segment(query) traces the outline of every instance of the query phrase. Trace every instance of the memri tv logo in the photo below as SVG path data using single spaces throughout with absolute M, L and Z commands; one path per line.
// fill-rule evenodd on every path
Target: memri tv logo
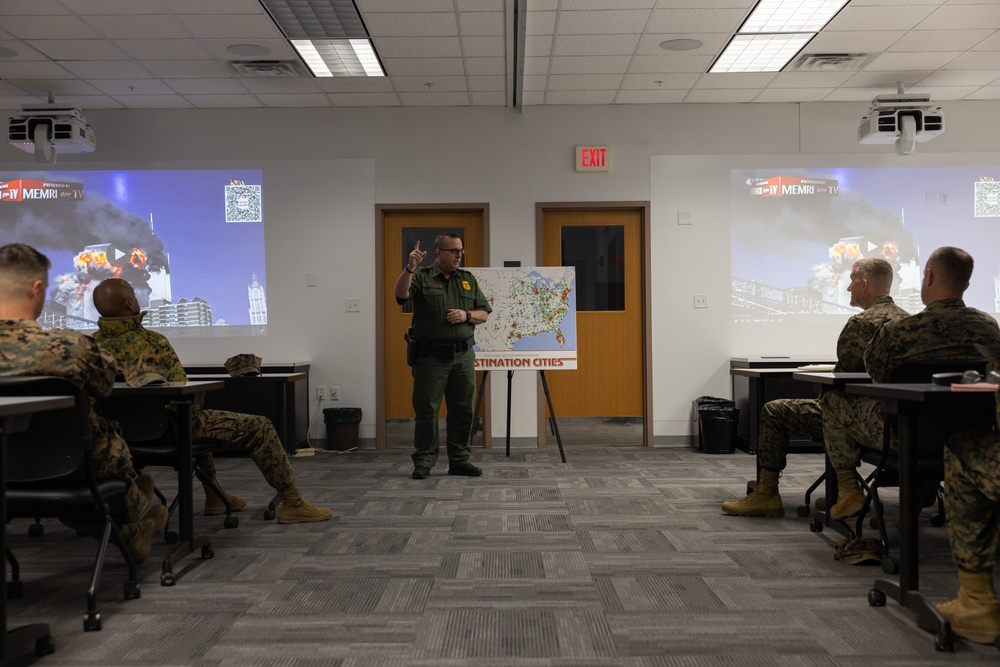
M 19 202 L 29 200 L 56 200 L 69 199 L 78 200 L 83 199 L 83 184 L 79 183 L 21 179 L 0 183 L 0 201 L 10 201 Z

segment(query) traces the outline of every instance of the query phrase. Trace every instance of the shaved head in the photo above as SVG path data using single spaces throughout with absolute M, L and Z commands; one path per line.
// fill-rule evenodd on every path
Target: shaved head
M 102 317 L 124 317 L 138 314 L 139 308 L 133 287 L 125 279 L 110 278 L 101 282 L 93 291 L 93 299 L 95 307 Z

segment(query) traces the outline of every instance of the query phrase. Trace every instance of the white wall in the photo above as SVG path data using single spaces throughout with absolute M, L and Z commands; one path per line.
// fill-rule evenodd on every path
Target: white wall
M 312 361 L 314 384 L 338 384 L 343 398 L 339 404 L 363 408 L 362 439 L 374 436 L 375 394 L 375 222 L 370 200 L 381 204 L 412 203 L 489 202 L 492 264 L 517 259 L 527 266 L 535 262 L 534 204 L 539 201 L 657 200 L 650 190 L 650 157 L 661 155 L 746 155 L 816 153 L 884 153 L 892 147 L 858 146 L 855 132 L 868 103 L 793 105 L 685 105 L 503 109 L 323 109 L 86 111 L 99 143 L 95 154 L 59 156 L 59 168 L 169 167 L 178 164 L 216 168 L 222 164 L 264 167 L 268 253 L 268 302 L 270 319 L 283 318 L 280 341 L 266 343 L 266 358 Z M 657 437 L 688 435 L 690 424 L 685 419 L 692 396 L 729 391 L 723 380 L 729 351 L 728 333 L 690 316 L 688 300 L 695 284 L 712 288 L 728 280 L 729 246 L 699 263 L 697 276 L 671 261 L 699 238 L 654 226 L 652 233 L 654 432 Z M 920 152 L 987 152 L 1000 150 L 994 119 L 1000 117 L 1000 102 L 947 103 L 947 133 L 920 148 Z M 516 373 L 512 436 L 533 437 L 536 430 L 534 376 Z M 242 341 L 176 341 L 184 362 L 224 360 Z M 604 173 L 578 173 L 572 168 L 576 144 L 610 145 L 613 169 Z M 32 169 L 31 157 L 8 148 L 0 169 Z M 494 414 L 504 415 L 505 377 L 494 392 Z M 344 314 L 343 298 L 361 298 L 362 313 Z M 339 209 L 329 201 L 336 192 L 353 192 Z M 305 288 L 306 271 L 321 277 L 317 288 Z M 342 175 L 347 164 L 355 175 L 331 183 L 330 174 Z M 495 437 L 503 437 L 504 419 L 495 419 Z M 711 230 L 726 245 L 729 230 Z M 694 367 L 680 359 L 705 359 Z

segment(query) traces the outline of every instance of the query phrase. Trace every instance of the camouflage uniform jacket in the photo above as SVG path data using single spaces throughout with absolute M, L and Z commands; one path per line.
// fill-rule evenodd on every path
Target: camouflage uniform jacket
M 891 296 L 886 295 L 877 298 L 862 312 L 854 315 L 848 320 L 841 332 L 837 344 L 837 361 L 834 372 L 865 372 L 864 356 L 865 346 L 884 323 L 889 320 L 908 316 L 907 312 L 895 304 Z
M 107 397 L 111 392 L 116 373 L 115 359 L 91 338 L 81 333 L 69 330 L 44 330 L 36 321 L 27 319 L 0 320 L 0 376 L 55 376 L 64 378 L 83 388 L 91 398 L 90 419 L 92 446 L 95 450 L 103 448 L 110 439 L 117 438 L 117 429 L 114 423 L 98 416 L 94 410 L 94 399 Z
M 137 315 L 115 318 L 99 317 L 98 324 L 99 329 L 94 335 L 94 339 L 98 341 L 103 348 L 112 354 L 122 368 L 140 363 L 145 371 L 151 371 L 163 375 L 166 380 L 172 382 L 187 382 L 187 376 L 175 351 L 168 339 L 161 334 L 144 328 L 142 318 L 147 314 L 143 312 Z
M 993 317 L 981 311 L 966 306 L 962 299 L 943 299 L 928 305 L 921 313 L 889 321 L 880 328 L 865 349 L 865 367 L 875 382 L 888 382 L 891 370 L 908 361 L 931 359 L 951 359 L 993 357 L 1000 357 L 1000 327 Z

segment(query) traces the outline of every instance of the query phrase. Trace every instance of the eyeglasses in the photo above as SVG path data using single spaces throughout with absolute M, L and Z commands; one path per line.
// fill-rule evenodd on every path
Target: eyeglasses
M 462 248 L 436 248 L 442 252 L 449 252 L 457 256 L 462 256 L 465 254 L 465 250 Z

